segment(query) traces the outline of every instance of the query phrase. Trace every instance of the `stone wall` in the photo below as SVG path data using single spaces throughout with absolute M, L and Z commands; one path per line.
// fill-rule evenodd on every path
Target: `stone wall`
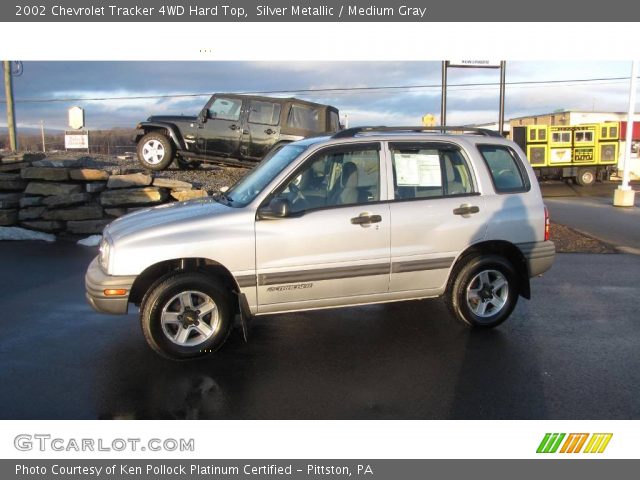
M 101 233 L 104 226 L 116 218 L 137 209 L 164 203 L 208 196 L 206 191 L 193 188 L 192 184 L 174 179 L 158 177 L 146 172 L 137 172 L 120 168 L 98 169 L 81 167 L 78 160 L 47 158 L 25 154 L 16 154 L 0 158 L 0 226 L 19 226 L 29 229 L 52 233 L 64 232 L 81 235 Z

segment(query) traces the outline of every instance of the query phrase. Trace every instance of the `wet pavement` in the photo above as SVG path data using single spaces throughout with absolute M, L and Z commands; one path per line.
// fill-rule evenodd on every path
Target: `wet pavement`
M 640 275 L 640 256 L 618 254 L 603 255 L 559 254 L 554 268 L 543 277 L 532 281 L 533 300 L 521 300 L 510 320 L 494 331 L 471 331 L 450 317 L 441 300 L 432 300 L 262 317 L 253 322 L 249 344 L 235 331 L 219 353 L 198 362 L 175 363 L 158 358 L 145 344 L 135 315 L 109 316 L 93 312 L 84 300 L 83 275 L 96 250 L 67 243 L 1 242 L 0 313 L 0 419 L 180 418 L 249 419 L 640 419 Z
M 550 181 L 541 183 L 545 203 L 549 209 L 551 220 L 592 236 L 612 245 L 627 253 L 640 254 L 640 207 L 640 194 L 636 194 L 635 201 L 635 207 L 613 207 L 613 193 L 619 183 L 609 182 L 596 183 L 593 187 L 581 187 L 558 181 Z M 640 190 L 640 185 L 634 182 L 633 187 L 636 191 Z

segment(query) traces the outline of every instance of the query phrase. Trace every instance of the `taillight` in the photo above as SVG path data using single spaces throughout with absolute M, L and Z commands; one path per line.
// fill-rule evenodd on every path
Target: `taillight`
M 550 222 L 548 210 L 546 206 L 544 208 L 544 215 L 545 213 L 544 220 L 544 240 L 546 241 L 550 240 Z

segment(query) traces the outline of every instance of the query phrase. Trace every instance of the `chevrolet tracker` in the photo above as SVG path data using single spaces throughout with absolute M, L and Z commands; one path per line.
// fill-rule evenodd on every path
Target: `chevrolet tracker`
M 236 314 L 244 327 L 256 315 L 439 297 L 443 297 L 455 317 L 466 325 L 483 328 L 496 327 L 509 317 L 519 297 L 531 298 L 529 279 L 550 269 L 556 251 L 549 237 L 549 219 L 532 169 L 519 146 L 487 130 L 445 127 L 362 127 L 290 143 L 268 157 L 236 184 L 218 197 L 159 206 L 122 216 L 105 228 L 99 256 L 93 260 L 86 274 L 87 299 L 98 312 L 125 314 L 130 303 L 139 306 L 141 327 L 148 344 L 161 355 L 177 360 L 198 357 L 219 349 L 227 339 Z

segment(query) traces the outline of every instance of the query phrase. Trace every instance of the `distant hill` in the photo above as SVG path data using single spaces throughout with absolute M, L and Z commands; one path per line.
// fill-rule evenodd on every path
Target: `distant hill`
M 135 149 L 135 145 L 133 141 L 135 134 L 135 129 L 112 128 L 114 129 L 90 130 L 90 153 L 107 153 L 109 154 L 118 153 Z M 18 146 L 20 150 L 37 151 L 42 151 L 42 143 L 41 132 L 39 128 L 18 128 Z M 47 150 L 53 149 L 64 150 L 64 130 L 52 129 L 45 128 L 45 143 Z M 5 127 L 0 127 L 0 148 L 8 148 L 9 141 L 8 136 L 8 129 Z
M 41 134 L 40 128 L 21 127 L 17 130 L 19 134 L 30 135 Z M 45 135 L 50 134 L 54 135 L 55 134 L 62 134 L 65 130 L 45 128 Z M 8 128 L 0 126 L 0 136 L 8 135 Z

